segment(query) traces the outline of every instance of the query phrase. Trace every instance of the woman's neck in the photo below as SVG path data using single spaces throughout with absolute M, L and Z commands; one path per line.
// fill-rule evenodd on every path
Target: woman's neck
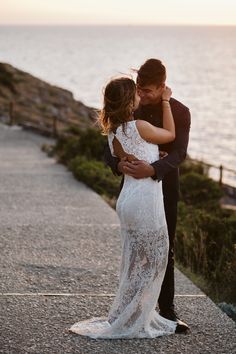
M 126 121 L 130 121 L 134 120 L 134 115 L 132 115 L 134 114 L 130 115 L 129 119 Z

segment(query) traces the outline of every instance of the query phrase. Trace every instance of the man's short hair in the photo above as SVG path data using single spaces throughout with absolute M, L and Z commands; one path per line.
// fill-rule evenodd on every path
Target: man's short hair
M 153 59 L 148 59 L 137 71 L 137 84 L 140 86 L 153 85 L 160 86 L 166 79 L 166 69 L 165 67 L 160 60 L 151 58 Z

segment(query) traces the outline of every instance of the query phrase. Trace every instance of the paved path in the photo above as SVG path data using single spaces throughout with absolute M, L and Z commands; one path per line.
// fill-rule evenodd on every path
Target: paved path
M 21 354 L 31 353 L 44 354 L 105 354 L 121 353 L 138 354 L 160 353 L 213 354 L 234 354 L 236 345 L 236 333 L 234 323 L 207 297 L 176 269 L 176 300 L 177 309 L 181 316 L 191 326 L 191 333 L 186 335 L 175 335 L 149 340 L 92 340 L 68 333 L 68 327 L 78 320 L 106 314 L 111 304 L 118 279 L 119 258 L 120 252 L 119 226 L 116 214 L 98 195 L 74 179 L 64 166 L 57 164 L 54 159 L 47 157 L 40 149 L 41 144 L 49 140 L 19 129 L 0 125 L 0 244 L 1 250 L 0 265 L 1 285 L 0 302 L 0 353 Z

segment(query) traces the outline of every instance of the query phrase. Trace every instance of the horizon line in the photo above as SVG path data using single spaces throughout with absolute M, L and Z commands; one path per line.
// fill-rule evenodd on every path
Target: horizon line
M 0 26 L 29 26 L 54 27 L 58 26 L 71 27 L 119 27 L 163 27 L 172 27 L 174 26 L 185 27 L 189 26 L 194 27 L 207 27 L 205 26 L 212 27 L 236 27 L 236 24 L 206 24 L 208 23 L 202 24 L 180 24 L 182 23 L 170 24 L 166 23 L 160 24 L 108 24 L 78 24 L 67 24 L 59 23 L 52 24 L 32 23 L 34 24 L 27 23 L 23 24 L 17 23 L 11 23 L 1 24 L 0 22 Z

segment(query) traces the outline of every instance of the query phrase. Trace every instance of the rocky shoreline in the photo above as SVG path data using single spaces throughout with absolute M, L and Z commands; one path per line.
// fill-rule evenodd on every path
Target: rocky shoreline
M 33 76 L 6 63 L 0 63 L 0 121 L 11 125 L 16 124 L 26 127 L 30 127 L 48 135 L 52 133 L 55 135 L 58 134 L 66 128 L 71 125 L 84 129 L 94 126 L 96 118 L 96 110 L 83 104 L 83 103 L 74 99 L 73 94 L 69 91 L 45 82 Z

